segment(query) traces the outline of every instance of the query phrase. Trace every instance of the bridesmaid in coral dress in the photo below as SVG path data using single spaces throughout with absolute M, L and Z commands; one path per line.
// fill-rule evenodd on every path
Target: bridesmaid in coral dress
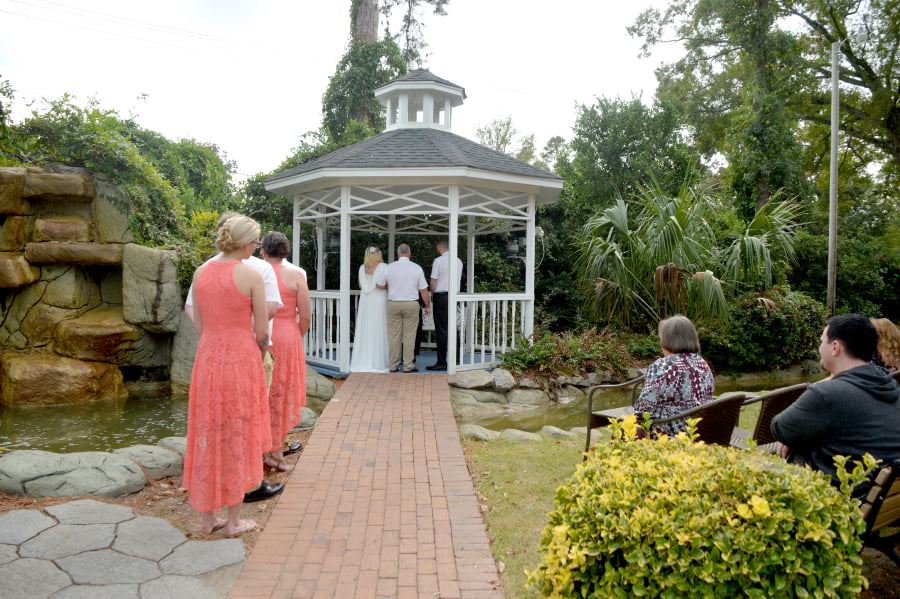
M 287 472 L 290 468 L 283 458 L 283 441 L 290 430 L 301 421 L 301 409 L 306 403 L 306 371 L 303 338 L 309 327 L 311 315 L 310 298 L 304 270 L 292 265 L 285 265 L 284 260 L 289 254 L 288 239 L 283 233 L 271 232 L 262 240 L 262 255 L 273 267 L 277 276 L 279 289 L 283 304 L 274 317 L 271 353 L 275 361 L 269 393 L 272 447 L 265 459 L 266 466 Z
M 263 477 L 262 456 L 272 445 L 262 350 L 268 346 L 268 335 L 264 283 L 261 275 L 239 261 L 252 255 L 258 243 L 260 228 L 256 222 L 244 216 L 235 216 L 228 220 L 217 233 L 216 247 L 222 253 L 196 270 L 193 283 L 195 326 L 200 336 L 190 387 L 187 441 L 183 485 L 188 489 L 190 505 L 202 515 L 200 531 L 206 534 L 224 526 L 226 536 L 236 536 L 255 528 L 255 521 L 239 519 L 244 494 L 258 485 Z M 216 519 L 216 511 L 227 506 L 227 519 Z M 252 317 L 252 330 L 248 325 Z

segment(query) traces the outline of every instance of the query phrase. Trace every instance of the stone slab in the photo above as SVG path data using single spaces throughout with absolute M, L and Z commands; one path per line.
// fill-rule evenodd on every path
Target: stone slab
M 42 405 L 125 401 L 127 394 L 122 373 L 116 365 L 78 360 L 52 354 L 10 354 L 0 356 L 0 403 L 7 405 Z
M 459 427 L 460 434 L 464 437 L 470 437 L 488 441 L 493 440 L 499 437 L 500 433 L 480 426 L 469 424 L 465 424 Z
M 32 209 L 29 202 L 23 198 L 23 194 L 26 175 L 26 169 L 22 168 L 11 168 L 5 167 L 0 169 L 0 215 L 28 215 L 32 213 Z
M 91 206 L 91 215 L 98 241 L 105 243 L 128 243 L 134 240 L 129 228 L 128 217 L 129 199 L 112 185 L 102 180 L 99 176 L 95 176 L 95 196 Z
M 134 244 L 125 244 L 123 254 L 123 314 L 126 322 L 139 325 L 150 331 L 160 333 L 173 333 L 178 330 L 182 304 L 180 287 L 177 275 L 177 259 L 174 251 L 150 248 Z
M 34 537 L 43 531 L 57 524 L 53 519 L 35 510 L 20 509 L 10 511 L 0 516 L 0 543 L 12 545 L 18 545 Z
M 243 544 L 239 539 L 225 539 L 211 542 L 193 541 L 188 541 L 177 548 L 159 563 L 162 573 L 192 576 L 204 574 L 232 564 L 243 562 L 245 558 L 245 552 Z
M 79 308 L 98 305 L 101 301 L 99 287 L 83 268 L 77 266 L 69 266 L 60 274 L 49 281 L 45 292 L 41 299 L 43 303 L 63 308 Z
M 218 593 L 201 581 L 191 577 L 167 575 L 161 577 L 141 585 L 140 590 L 141 599 L 168 599 L 179 598 L 202 599 L 218 599 Z
M 519 430 L 517 429 L 506 429 L 500 434 L 500 438 L 507 440 L 518 442 L 533 442 L 540 441 L 541 437 L 537 434 Z
M 452 387 L 450 389 L 450 397 L 452 401 L 457 401 L 465 403 L 477 402 L 478 403 L 491 403 L 504 404 L 508 403 L 507 396 L 503 393 L 490 390 L 469 389 Z
M 493 377 L 487 371 L 481 370 L 473 370 L 460 372 L 450 375 L 448 381 L 451 386 L 466 389 L 485 389 L 493 387 Z
M 7 494 L 50 497 L 94 495 L 114 497 L 126 495 L 141 490 L 146 482 L 143 472 L 131 460 L 103 452 L 83 452 L 60 454 L 35 450 L 22 450 L 0 455 L 0 489 Z M 103 521 L 85 521 L 65 523 L 103 523 Z M 59 505 L 54 507 L 49 510 L 61 509 Z
M 510 391 L 506 396 L 510 403 L 515 403 L 531 405 L 542 405 L 550 403 L 549 395 L 542 390 L 536 389 L 519 389 L 518 388 Z
M 160 573 L 156 563 L 149 560 L 124 555 L 109 549 L 85 552 L 78 555 L 63 558 L 56 560 L 56 564 L 71 577 L 76 584 L 93 584 L 98 585 L 128 583 L 143 583 L 158 577 Z
M 83 242 L 92 240 L 90 223 L 84 219 L 74 216 L 64 216 L 51 218 L 39 218 L 35 221 L 32 241 L 37 242 L 51 241 L 68 242 Z
M 54 339 L 54 350 L 64 356 L 84 360 L 106 362 L 122 365 L 133 365 L 147 367 L 167 366 L 169 362 L 169 347 L 167 339 L 145 333 L 141 327 L 125 322 L 121 306 L 94 309 L 77 318 L 60 323 L 56 328 Z
M 115 524 L 94 524 L 82 525 L 60 524 L 44 531 L 20 546 L 19 552 L 22 557 L 32 557 L 42 559 L 52 560 L 73 555 L 87 551 L 108 548 L 113 541 L 115 534 Z
M 133 519 L 135 516 L 130 507 L 88 499 L 83 499 L 48 507 L 45 511 L 53 516 L 63 524 L 116 524 Z
M 0 544 L 0 565 L 7 563 L 14 560 L 18 558 L 16 545 Z
M 34 221 L 34 217 L 24 216 L 8 216 L 4 219 L 0 220 L 0 251 L 15 251 L 22 250 L 31 238 Z
M 106 244 L 86 242 L 68 242 L 64 243 L 48 242 L 26 244 L 25 252 L 26 259 L 33 264 L 70 264 L 93 265 L 118 265 L 122 263 L 123 245 L 119 244 Z
M 40 271 L 29 263 L 23 254 L 10 252 L 0 252 L 0 288 L 16 288 L 26 286 L 40 279 Z
M 65 199 L 75 201 L 89 202 L 93 199 L 94 187 L 90 177 L 78 174 L 42 172 L 36 169 L 29 169 L 25 181 L 22 196 L 26 198 L 42 198 Z
M 110 585 L 72 585 L 53 595 L 52 599 L 140 599 L 139 588 L 139 584 L 112 584 Z
M 70 578 L 50 561 L 28 558 L 21 558 L 0 566 L 0 599 L 44 598 L 72 584 Z
M 167 438 L 160 439 L 157 444 L 161 447 L 168 449 L 177 453 L 183 458 L 186 452 L 186 437 L 165 437 Z
M 158 561 L 168 555 L 177 547 L 187 541 L 186 535 L 166 521 L 159 518 L 140 516 L 131 520 L 121 523 L 118 527 L 115 540 L 112 546 L 113 549 L 127 555 Z

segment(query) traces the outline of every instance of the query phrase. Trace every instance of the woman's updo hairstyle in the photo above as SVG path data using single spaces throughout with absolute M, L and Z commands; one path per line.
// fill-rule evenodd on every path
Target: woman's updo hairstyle
M 259 239 L 260 231 L 260 225 L 252 219 L 245 216 L 240 215 L 229 218 L 219 229 L 215 243 L 217 250 L 223 253 L 228 253 L 245 246 Z
M 262 239 L 262 248 L 267 257 L 280 258 L 286 258 L 289 254 L 289 243 L 286 235 L 280 232 L 271 231 Z

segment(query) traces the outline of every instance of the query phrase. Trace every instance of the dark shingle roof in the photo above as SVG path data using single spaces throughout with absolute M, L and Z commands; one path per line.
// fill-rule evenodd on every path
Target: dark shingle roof
M 559 176 L 534 167 L 502 153 L 445 130 L 430 128 L 400 128 L 384 132 L 371 138 L 286 170 L 269 177 L 268 182 L 318 170 L 332 168 L 336 169 L 411 168 L 469 167 L 494 172 L 556 180 L 562 180 Z
M 463 93 L 463 97 L 465 97 L 465 91 L 463 87 L 435 75 L 426 69 L 415 69 L 393 80 L 386 85 L 397 82 L 411 81 L 420 82 L 434 82 L 438 83 L 461 90 Z

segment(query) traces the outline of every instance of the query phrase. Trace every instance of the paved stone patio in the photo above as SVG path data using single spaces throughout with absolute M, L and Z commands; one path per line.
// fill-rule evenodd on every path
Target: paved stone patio
M 446 375 L 395 374 L 383 375 L 352 373 L 326 408 L 279 500 L 230 594 L 233 599 L 256 597 L 299 598 L 411 597 L 426 598 L 500 598 L 499 576 L 461 446 L 450 402 Z
M 63 599 L 170 599 L 183 597 L 193 599 L 215 599 L 226 596 L 237 576 L 245 556 L 243 543 L 238 538 L 212 541 L 189 541 L 181 531 L 162 519 L 135 515 L 129 507 L 92 500 L 78 500 L 37 510 L 23 509 L 0 514 L 0 599 L 44 598 Z

